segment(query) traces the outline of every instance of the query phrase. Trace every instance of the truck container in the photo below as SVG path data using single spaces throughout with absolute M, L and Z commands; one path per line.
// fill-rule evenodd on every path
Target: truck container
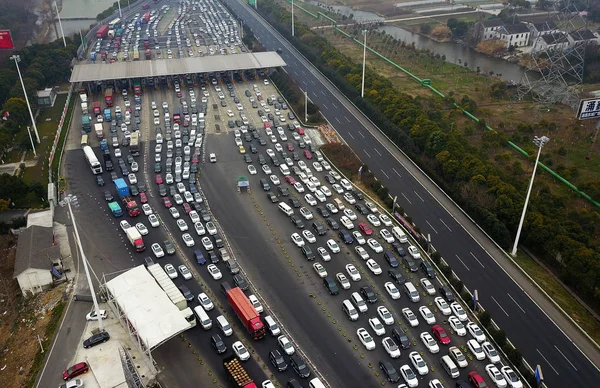
M 96 123 L 95 125 L 94 123 L 94 128 L 96 135 L 97 139 L 103 139 L 104 135 L 103 131 L 103 127 L 102 123 Z
M 104 113 L 105 121 L 110 122 L 112 121 L 112 117 L 111 110 L 109 108 L 105 108 L 104 111 Z
M 109 26 L 107 25 L 102 25 L 96 32 L 96 37 L 99 39 L 103 38 L 107 36 L 109 30 Z
M 90 132 L 91 130 L 90 117 L 86 115 L 83 115 L 82 118 L 82 130 L 84 130 L 86 132 Z
M 195 327 L 197 323 L 196 318 L 194 313 L 190 307 L 184 308 L 186 309 L 181 310 L 182 317 L 187 321 L 190 326 L 189 328 L 191 328 Z
M 145 51 L 145 58 L 146 60 L 150 60 L 151 58 L 151 51 L 148 47 Z
M 144 48 L 146 49 L 150 48 L 150 43 L 148 38 L 147 38 L 145 39 L 144 40 Z
M 133 156 L 138 156 L 139 154 L 139 131 L 135 131 L 131 133 L 131 135 L 129 149 L 130 154 Z
M 115 35 L 115 31 L 114 29 L 110 29 L 109 31 L 108 29 L 108 35 L 109 39 L 113 39 Z
M 100 102 L 99 102 L 95 101 L 97 102 L 92 102 L 92 110 L 94 115 L 96 115 L 96 116 L 101 114 L 101 111 Z
M 95 51 L 91 51 L 90 54 L 90 60 L 91 62 L 95 62 L 96 60 L 96 53 Z
M 89 114 L 88 109 L 88 104 L 85 102 L 81 102 L 81 107 L 82 113 L 83 115 L 87 115 Z
M 249 375 L 235 355 L 232 355 L 223 359 L 223 363 L 225 371 L 228 376 L 229 380 L 234 383 L 236 387 L 245 388 L 257 388 L 256 384 L 252 380 Z
M 160 264 L 155 263 L 147 267 L 147 269 L 170 299 L 174 305 L 178 307 L 182 311 L 188 308 L 187 303 L 183 295 L 166 273 Z
M 135 217 L 140 214 L 140 210 L 136 202 L 130 195 L 129 187 L 128 186 L 123 178 L 119 178 L 114 181 L 115 186 L 120 197 L 127 210 L 129 216 Z
M 115 217 L 119 217 L 123 216 L 123 213 L 121 208 L 119 204 L 118 203 L 113 201 L 113 202 L 108 203 L 108 205 L 112 213 Z
M 90 146 L 84 146 L 83 149 L 85 157 L 91 169 L 94 174 L 102 174 L 102 169 L 101 165 L 96 156 L 93 150 Z
M 140 96 L 142 92 L 141 83 L 139 79 L 135 79 L 137 80 L 134 80 L 134 94 L 138 96 Z
M 138 230 L 134 227 L 130 227 L 125 230 L 125 232 L 129 241 L 134 248 L 135 248 L 137 252 L 141 252 L 145 250 L 145 246 L 141 235 Z
M 109 87 L 109 88 L 106 89 L 104 94 L 105 98 L 105 102 L 108 107 L 112 107 L 113 105 L 113 89 Z
M 252 304 L 243 292 L 238 286 L 227 291 L 227 297 L 230 304 L 238 317 L 248 332 L 254 340 L 262 339 L 266 334 L 266 330 L 264 325 L 260 318 L 259 314 L 253 306 Z

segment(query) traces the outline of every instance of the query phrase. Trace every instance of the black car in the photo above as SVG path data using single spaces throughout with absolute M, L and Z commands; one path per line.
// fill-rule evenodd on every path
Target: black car
M 259 137 L 258 142 L 259 140 L 259 144 L 262 146 L 265 146 L 267 144 L 265 140 L 261 137 Z
M 254 154 L 256 154 L 258 150 L 254 144 L 251 144 L 250 147 L 250 152 Z M 256 134 L 256 132 L 252 133 L 255 134 Z
M 363 200 L 364 198 L 364 196 L 361 191 L 360 191 L 356 189 L 352 189 L 351 194 L 358 200 Z
M 299 355 L 295 354 L 291 356 L 290 357 L 290 363 L 292 367 L 301 378 L 308 378 L 310 375 L 310 371 L 308 367 L 304 361 Z
M 323 283 L 325 287 L 331 295 L 335 295 L 339 294 L 339 289 L 336 282 L 333 277 L 329 276 L 328 276 L 323 279 Z
M 112 201 L 114 198 L 111 192 L 112 191 L 107 190 L 105 191 L 104 192 L 104 197 L 106 201 Z
M 436 276 L 436 274 L 431 264 L 430 263 L 426 261 L 422 261 L 420 267 L 423 272 L 430 278 L 435 278 Z
M 443 286 L 439 288 L 439 292 L 444 299 L 449 303 L 453 303 L 455 300 L 455 298 L 451 290 L 446 286 Z
M 297 208 L 301 207 L 301 203 L 299 201 L 296 197 L 290 197 L 288 201 L 293 208 Z
M 353 237 L 348 231 L 344 230 L 340 230 L 339 234 L 338 235 L 342 241 L 346 244 L 351 244 L 354 242 L 354 238 Z
M 291 378 L 293 379 L 288 380 L 286 387 L 289 388 L 303 388 L 301 384 L 295 379 Z
M 288 366 L 283 357 L 279 351 L 280 350 L 273 350 L 269 352 L 269 359 L 272 364 L 277 370 L 281 372 L 286 370 Z
M 136 185 L 131 185 L 130 187 L 129 185 L 130 192 L 132 196 L 137 196 L 139 195 L 139 191 Z
M 369 213 L 369 210 L 365 205 L 358 203 L 355 206 L 355 207 L 359 213 L 365 215 Z
M 105 184 L 103 177 L 100 175 L 96 175 L 97 185 L 100 186 L 104 186 Z
M 364 286 L 360 288 L 360 292 L 367 302 L 372 303 L 376 303 L 378 299 L 377 296 L 373 290 L 368 286 Z
M 114 166 L 112 160 L 106 160 L 105 163 L 105 168 L 107 171 L 111 171 L 114 170 Z
M 258 161 L 260 165 L 265 165 L 267 162 L 264 156 L 265 155 L 259 154 L 258 157 Z
M 177 190 L 175 186 L 174 185 L 170 185 L 169 188 L 169 193 L 172 197 L 177 194 Z
M 405 251 L 401 244 L 398 242 L 393 242 L 392 245 L 392 247 L 400 257 L 402 257 L 406 256 L 406 252 Z
M 178 288 L 181 292 L 186 300 L 186 301 L 190 302 L 194 300 L 194 294 L 190 291 L 188 287 L 184 285 L 179 285 Z
M 297 228 L 302 229 L 306 226 L 305 225 L 303 221 L 300 217 L 296 215 L 292 215 L 291 217 L 290 215 L 290 220 Z
M 337 221 L 330 217 L 326 219 L 327 224 L 334 230 L 338 230 L 340 228 L 338 223 L 337 222 Z
M 224 242 L 220 234 L 218 233 L 214 235 L 215 243 L 216 247 L 219 248 L 223 248 L 224 246 Z
M 212 251 L 208 251 L 209 259 L 213 265 L 219 262 L 219 258 L 217 254 L 214 250 L 210 250 Z
M 276 203 L 278 202 L 278 198 L 277 197 L 274 193 L 268 192 L 267 195 L 268 199 L 272 202 L 270 203 Z
M 281 186 L 277 186 L 277 188 L 279 192 L 282 196 L 289 196 L 290 194 L 288 189 L 287 188 L 280 185 Z
M 204 208 L 200 210 L 200 215 L 203 220 L 203 221 L 208 222 L 212 219 L 211 218 L 210 213 Z
M 142 192 L 146 192 L 146 187 L 145 183 L 141 182 L 139 182 L 137 186 L 138 186 L 138 189 L 140 193 Z
M 407 281 L 406 280 L 402 274 L 396 269 L 389 269 L 388 272 L 388 274 L 392 280 L 399 284 L 403 284 Z
M 313 261 L 315 258 L 314 254 L 311 249 L 308 245 L 304 245 L 301 249 L 302 254 L 303 254 L 308 261 Z
M 161 164 L 162 163 L 155 163 L 154 168 L 154 172 L 156 173 L 160 173 L 162 169 Z
M 100 333 L 93 335 L 85 340 L 84 339 L 83 346 L 85 349 L 90 348 L 104 342 L 108 341 L 110 339 L 110 335 L 105 331 L 100 332 Z
M 396 383 L 400 380 L 400 376 L 390 361 L 384 360 L 386 361 L 380 361 L 379 364 L 380 369 L 381 369 L 386 376 L 388 380 L 392 383 Z
M 164 243 L 166 249 L 166 253 L 169 255 L 172 255 L 176 253 L 175 247 L 174 246 L 170 240 L 166 240 L 162 243 Z
M 402 261 L 404 266 L 410 270 L 412 272 L 416 272 L 418 269 L 419 268 L 416 262 L 410 258 L 406 256 L 402 258 Z
M 403 349 L 408 349 L 411 347 L 411 343 L 407 335 L 403 330 L 397 328 L 393 328 L 395 329 L 392 329 L 392 335 L 396 343 L 397 344 Z
M 250 155 L 246 154 L 245 153 L 244 158 L 245 162 L 249 164 L 252 163 L 252 159 Z
M 322 223 L 320 222 L 313 222 L 312 224 L 312 228 L 315 232 L 316 233 L 321 236 L 326 234 L 327 233 L 326 229 Z
M 165 197 L 167 194 L 167 190 L 165 185 L 164 184 L 160 184 L 159 187 L 159 192 L 160 196 Z
M 220 336 L 221 335 L 215 334 L 211 336 L 211 344 L 218 354 L 222 354 L 222 353 L 226 352 L 227 348 L 224 342 Z
M 299 153 L 295 151 L 293 151 L 292 154 L 292 159 L 295 161 L 299 161 L 300 159 Z
M 330 216 L 330 214 L 328 210 L 323 206 L 320 205 L 316 207 L 317 212 L 323 217 L 326 218 Z
M 384 257 L 388 263 L 391 267 L 395 268 L 399 266 L 399 262 L 398 261 L 394 255 L 392 251 L 387 250 L 387 251 L 384 252 Z
M 249 286 L 245 279 L 239 274 L 237 274 L 233 276 L 233 280 L 236 286 L 240 288 L 243 291 L 245 291 L 249 289 Z
M 328 174 L 325 175 L 325 179 L 328 183 L 332 184 L 336 183 L 336 181 L 334 177 Z

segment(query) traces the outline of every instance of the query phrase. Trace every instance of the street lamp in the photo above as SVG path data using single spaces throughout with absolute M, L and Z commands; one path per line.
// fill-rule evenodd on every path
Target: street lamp
M 38 144 L 40 143 L 40 140 L 36 124 L 34 115 L 33 115 L 26 90 L 24 84 L 23 80 L 18 63 L 20 60 L 20 56 L 18 55 L 14 55 L 10 57 L 10 59 L 15 61 L 16 66 L 21 84 L 30 116 Z
M 534 167 L 526 197 L 523 210 L 517 232 L 513 248 L 511 254 L 512 257 L 516 257 L 517 249 L 527 208 L 536 172 L 537 167 L 539 160 L 542 148 L 550 140 L 547 136 L 537 137 L 537 135 L 534 139 L 534 143 L 539 147 Z
M 120 4 L 120 0 L 117 0 L 118 7 L 119 11 L 120 18 L 122 18 L 122 13 Z
M 291 3 L 291 35 L 294 36 L 294 0 L 292 0 Z
M 60 28 L 62 36 L 64 47 L 66 47 L 66 42 L 64 32 L 61 21 L 58 8 L 57 3 L 58 2 L 54 1 L 54 5 L 56 10 Z
M 362 78 L 361 97 L 364 97 L 364 88 L 365 80 L 366 60 L 366 46 L 367 30 L 362 30 L 363 36 L 364 34 L 363 53 L 363 61 Z

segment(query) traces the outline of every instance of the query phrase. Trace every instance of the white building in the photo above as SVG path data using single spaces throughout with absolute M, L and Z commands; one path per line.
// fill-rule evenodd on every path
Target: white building
M 505 25 L 498 29 L 499 39 L 505 41 L 507 45 L 507 48 L 511 46 L 516 47 L 523 47 L 529 45 L 530 38 L 531 32 L 525 24 L 521 23 Z
M 564 50 L 568 48 L 571 44 L 567 34 L 563 32 L 559 32 L 551 34 L 544 34 L 540 36 L 534 41 L 533 46 L 533 50 L 538 51 Z
M 489 40 L 498 38 L 498 30 L 504 26 L 504 22 L 500 19 L 489 19 L 480 21 L 475 24 L 474 31 L 475 39 L 479 42 L 483 40 Z

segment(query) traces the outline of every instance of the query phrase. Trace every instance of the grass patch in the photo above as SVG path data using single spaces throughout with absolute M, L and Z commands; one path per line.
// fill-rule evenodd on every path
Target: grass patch
M 71 123 L 72 115 L 75 105 L 73 102 L 74 98 L 72 96 L 71 102 L 68 108 L 67 113 L 63 125 L 63 129 L 61 133 L 55 153 L 51 168 L 51 172 L 53 179 L 53 183 L 58 181 L 60 165 L 60 156 L 65 145 L 65 144 Z

